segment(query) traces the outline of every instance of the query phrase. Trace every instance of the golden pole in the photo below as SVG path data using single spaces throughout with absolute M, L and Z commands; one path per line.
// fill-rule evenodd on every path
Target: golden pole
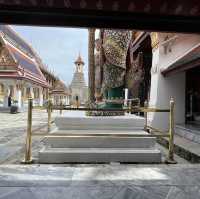
M 50 98 L 48 101 L 48 132 L 50 132 L 51 128 L 51 117 L 52 107 L 52 103 Z
M 165 161 L 168 163 L 174 164 L 177 163 L 174 159 L 174 130 L 175 132 L 174 127 L 174 107 L 175 105 L 174 100 L 172 97 L 170 100 L 170 105 L 169 120 L 169 148 L 168 159 Z
M 28 112 L 27 127 L 27 135 L 26 140 L 25 151 L 26 149 L 25 154 L 25 158 L 24 163 L 29 164 L 27 163 L 32 163 L 31 151 L 32 143 L 32 116 L 33 104 L 33 100 L 34 99 L 30 98 L 28 100 Z
M 144 112 L 145 123 L 144 130 L 147 131 L 147 124 L 148 126 L 147 121 L 147 112 Z M 144 105 L 145 108 L 148 108 L 148 104 L 147 100 L 145 100 Z

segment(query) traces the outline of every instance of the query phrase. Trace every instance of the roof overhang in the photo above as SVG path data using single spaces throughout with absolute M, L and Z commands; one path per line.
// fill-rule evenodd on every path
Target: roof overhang
M 170 76 L 170 75 L 185 71 L 192 68 L 199 66 L 200 66 L 200 44 L 198 44 L 195 46 L 180 57 L 172 64 L 164 70 L 161 73 L 165 76 Z
M 3 23 L 15 24 L 38 25 L 61 26 L 86 27 L 111 28 L 120 28 L 144 30 L 170 31 L 189 32 L 200 32 L 200 6 L 198 0 L 182 1 L 174 1 L 172 2 L 164 0 L 156 0 L 152 1 L 146 0 L 141 1 L 141 0 L 132 1 L 128 0 L 86 0 L 65 0 L 47 1 L 35 0 L 33 1 L 22 0 L 18 1 L 0 1 L 0 22 Z

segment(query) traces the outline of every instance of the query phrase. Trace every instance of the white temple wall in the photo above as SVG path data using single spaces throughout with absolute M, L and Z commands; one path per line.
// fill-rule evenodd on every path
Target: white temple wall
M 161 72 L 167 68 L 200 42 L 200 35 L 180 34 L 173 35 L 175 39 L 171 41 L 170 46 L 169 44 L 166 48 L 166 44 L 167 43 L 163 44 L 165 36 L 168 34 L 164 33 L 158 33 L 159 44 L 157 48 L 153 50 L 153 54 L 151 74 L 151 84 L 149 105 L 150 107 L 161 108 L 169 108 L 169 102 L 171 97 L 173 97 L 175 101 L 175 123 L 185 123 L 185 83 L 186 85 L 185 78 L 185 72 L 181 72 L 167 77 L 164 77 Z M 169 122 L 169 115 L 166 113 L 148 113 L 148 120 L 152 126 L 165 130 L 169 129 L 168 128 Z
M 150 93 L 150 97 L 149 106 L 164 109 L 168 109 L 169 107 L 170 98 L 173 97 L 175 102 L 175 123 L 184 123 L 185 121 L 185 72 L 180 73 L 169 77 L 163 77 L 163 75 L 159 73 L 157 74 L 153 74 L 151 80 L 152 84 Z M 151 125 L 154 127 L 164 130 L 168 130 L 169 124 L 169 114 L 167 113 L 149 113 L 148 116 L 148 121 L 149 119 Z

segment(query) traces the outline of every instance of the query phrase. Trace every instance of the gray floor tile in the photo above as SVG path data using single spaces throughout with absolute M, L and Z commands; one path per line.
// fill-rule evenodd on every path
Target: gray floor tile
M 29 188 L 16 188 L 18 189 L 10 187 L 8 191 L 7 189 L 6 193 L 4 188 L 3 192 L 1 189 L 3 188 L 0 188 L 0 194 L 1 192 L 0 199 L 37 199 L 33 193 L 31 192 Z

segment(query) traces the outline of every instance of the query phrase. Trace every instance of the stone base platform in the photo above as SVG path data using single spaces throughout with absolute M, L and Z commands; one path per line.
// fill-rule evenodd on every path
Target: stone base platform
M 55 122 L 57 129 L 44 139 L 45 144 L 45 148 L 39 152 L 39 163 L 101 163 L 118 162 L 141 163 L 161 163 L 161 152 L 155 148 L 156 138 L 146 136 L 148 133 L 143 130 L 144 126 L 144 118 L 133 115 L 120 116 L 102 117 L 76 116 L 71 115 L 69 116 L 60 116 L 55 119 Z
M 56 130 L 50 135 L 45 137 L 43 141 L 45 144 L 53 148 L 108 148 L 151 148 L 155 146 L 156 142 L 155 137 L 139 137 L 141 135 L 147 135 L 148 133 L 142 130 L 135 130 L 134 133 L 136 135 L 138 135 L 138 137 L 130 137 L 133 133 L 132 131 L 123 131 L 103 130 L 105 131 L 99 130 L 78 130 L 80 131 L 74 130 L 67 130 L 69 131 L 61 130 Z M 62 135 L 62 134 L 66 136 L 57 136 L 58 134 Z M 120 137 L 123 136 L 125 137 Z
M 93 116 L 84 116 L 86 115 L 80 116 L 73 115 L 71 116 L 62 116 L 56 117 L 55 122 L 56 125 L 59 130 L 68 130 L 72 129 L 79 130 L 84 130 L 82 129 L 88 130 L 93 129 L 98 130 L 102 129 L 103 130 L 125 130 L 142 129 L 144 128 L 144 124 L 145 122 L 144 118 L 135 115 L 115 116 L 106 117 L 100 116 L 97 117 Z

